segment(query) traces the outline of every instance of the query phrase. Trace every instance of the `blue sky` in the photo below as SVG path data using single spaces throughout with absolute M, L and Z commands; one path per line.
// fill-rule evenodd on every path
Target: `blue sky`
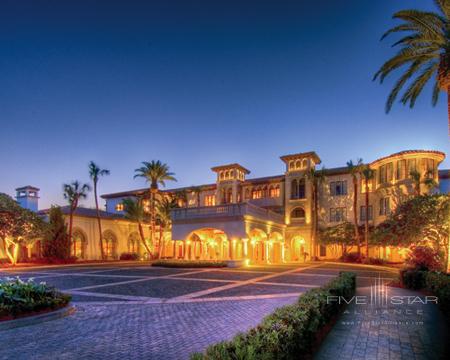
M 413 110 L 398 104 L 388 116 L 384 112 L 384 103 L 395 77 L 389 78 L 382 86 L 372 81 L 373 72 L 394 52 L 390 47 L 392 40 L 379 42 L 380 35 L 395 22 L 390 18 L 394 11 L 408 7 L 432 8 L 432 1 L 381 0 L 255 1 L 172 1 L 75 1 L 7 0 L 0 3 L 0 160 L 1 166 L 0 191 L 13 194 L 15 187 L 30 184 L 41 188 L 41 208 L 57 203 L 62 204 L 62 183 L 77 179 L 88 182 L 87 165 L 90 159 L 111 170 L 111 176 L 101 180 L 100 193 L 120 191 L 146 186 L 143 180 L 133 180 L 133 173 L 141 161 L 159 159 L 169 164 L 179 180 L 176 187 L 215 181 L 211 166 L 237 161 L 252 171 L 251 177 L 279 174 L 284 170 L 279 155 L 313 150 L 318 153 L 326 167 L 343 166 L 348 159 L 362 157 L 366 162 L 405 149 L 436 149 L 448 153 L 447 114 L 445 93 L 435 108 L 431 107 L 431 95 L 428 88 Z M 450 167 L 448 158 L 441 167 Z

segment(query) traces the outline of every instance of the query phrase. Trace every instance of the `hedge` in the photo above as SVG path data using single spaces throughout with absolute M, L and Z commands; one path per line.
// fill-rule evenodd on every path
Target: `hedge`
M 154 262 L 153 261 L 152 266 L 166 267 L 177 268 L 199 268 L 212 267 L 214 268 L 227 267 L 227 263 L 223 261 L 201 261 L 195 260 L 197 261 L 181 260 L 158 260 Z
M 14 318 L 19 316 L 42 311 L 55 310 L 66 306 L 71 300 L 70 296 L 59 292 L 54 288 L 46 285 L 44 282 L 36 283 L 31 279 L 27 281 L 23 281 L 18 278 L 8 278 L 6 281 L 0 282 L 0 319 Z
M 207 348 L 205 353 L 196 353 L 191 356 L 191 360 L 212 360 L 261 359 L 265 360 L 280 359 L 298 359 L 312 354 L 313 348 L 320 340 L 320 334 L 324 332 L 325 326 L 331 323 L 336 316 L 340 313 L 344 305 L 337 302 L 327 303 L 327 296 L 341 296 L 349 298 L 355 294 L 355 283 L 356 277 L 354 273 L 340 273 L 339 277 L 333 280 L 323 287 L 311 290 L 300 296 L 296 303 L 279 308 L 267 317 L 257 326 L 244 333 L 240 333 L 231 340 L 218 343 Z
M 407 288 L 417 290 L 423 289 L 438 297 L 438 302 L 440 307 L 449 320 L 450 318 L 450 275 L 445 273 L 430 271 L 426 271 L 415 269 L 401 270 L 401 276 L 402 284 Z

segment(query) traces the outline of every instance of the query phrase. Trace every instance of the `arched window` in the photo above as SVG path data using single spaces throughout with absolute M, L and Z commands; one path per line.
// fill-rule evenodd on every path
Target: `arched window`
M 83 231 L 79 229 L 75 229 L 73 232 L 72 238 L 71 249 L 70 248 L 71 255 L 76 257 L 79 259 L 85 259 L 86 253 L 85 255 L 87 244 L 87 240 L 86 236 Z
M 250 199 L 251 193 L 249 188 L 246 188 L 245 193 L 245 199 Z
M 271 198 L 275 198 L 280 196 L 280 189 L 278 185 L 271 187 L 269 191 L 270 191 L 269 197 L 270 196 Z
M 298 158 L 298 160 L 296 160 L 295 164 L 295 168 L 298 169 L 302 168 L 301 167 L 301 162 Z
M 297 220 L 304 220 L 305 218 L 305 212 L 303 208 L 299 207 L 295 208 L 291 211 L 291 218 Z
M 289 170 L 293 170 L 294 168 L 294 161 L 292 160 L 290 161 L 289 162 Z
M 296 179 L 293 179 L 291 183 L 291 198 L 293 199 L 297 199 L 298 197 L 298 183 Z
M 303 169 L 307 168 L 308 164 L 308 160 L 307 159 L 303 159 L 302 162 L 302 167 Z
M 130 234 L 128 238 L 128 252 L 131 253 L 139 254 L 140 252 L 140 238 L 138 233 L 136 232 L 134 232 Z
M 108 230 L 104 232 L 103 239 L 104 255 L 108 258 L 116 259 L 117 257 L 117 237 L 112 231 Z

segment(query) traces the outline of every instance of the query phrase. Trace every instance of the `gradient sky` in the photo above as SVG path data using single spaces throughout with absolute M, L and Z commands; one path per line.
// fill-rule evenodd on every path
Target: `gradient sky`
M 252 171 L 251 177 L 279 174 L 284 170 L 279 155 L 313 150 L 318 153 L 326 167 L 343 166 L 348 159 L 362 157 L 366 162 L 404 149 L 436 149 L 449 153 L 445 95 L 435 108 L 431 107 L 431 93 L 426 91 L 414 110 L 398 105 L 388 116 L 384 112 L 384 104 L 394 77 L 381 86 L 371 80 L 375 71 L 392 53 L 391 40 L 380 43 L 380 35 L 395 22 L 390 18 L 393 12 L 402 8 L 432 6 L 432 0 L 340 0 L 254 1 L 236 0 L 86 1 L 2 0 L 0 4 L 0 191 L 13 195 L 15 187 L 30 184 L 41 188 L 40 209 L 55 203 L 63 204 L 62 183 L 77 179 L 88 182 L 87 165 L 90 159 L 111 170 L 111 176 L 100 180 L 100 194 L 145 187 L 144 180 L 133 180 L 133 173 L 141 161 L 159 159 L 169 164 L 179 180 L 176 187 L 216 181 L 211 166 L 238 161 Z M 450 167 L 448 158 L 441 167 Z

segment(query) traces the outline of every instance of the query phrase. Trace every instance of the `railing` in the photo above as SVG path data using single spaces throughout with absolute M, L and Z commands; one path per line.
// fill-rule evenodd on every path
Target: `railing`
M 280 223 L 284 223 L 284 216 L 269 210 L 247 203 L 239 203 L 237 204 L 228 204 L 205 207 L 197 207 L 176 209 L 172 210 L 171 216 L 173 221 L 182 220 L 204 218 L 209 218 L 229 216 L 239 216 L 250 215 L 265 220 L 274 221 Z

